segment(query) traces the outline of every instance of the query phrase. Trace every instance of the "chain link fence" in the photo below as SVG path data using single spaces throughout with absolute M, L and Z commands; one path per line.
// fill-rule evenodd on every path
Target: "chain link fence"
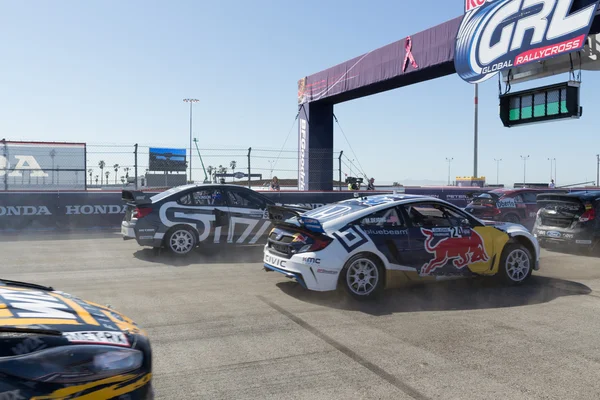
M 87 188 L 100 188 L 107 189 L 111 187 L 135 186 L 139 188 L 152 187 L 170 187 L 184 184 L 191 181 L 197 183 L 224 181 L 259 188 L 268 188 L 274 176 L 278 178 L 281 189 L 296 190 L 298 186 L 299 157 L 297 149 L 282 149 L 231 147 L 226 146 L 209 148 L 194 148 L 190 157 L 189 149 L 186 150 L 187 171 L 153 171 L 150 167 L 150 154 L 153 147 L 143 144 L 119 145 L 87 144 Z M 318 169 L 333 170 L 333 174 L 329 177 L 336 188 L 347 187 L 345 180 L 348 176 L 363 176 L 353 161 L 340 152 L 334 152 L 332 157 L 311 157 L 311 163 L 316 163 Z
M 226 146 L 207 148 L 193 147 L 190 157 L 190 149 L 172 149 L 144 144 L 102 144 L 39 142 L 18 142 L 0 141 L 0 190 L 119 190 L 124 187 L 151 188 L 166 188 L 189 183 L 219 182 L 236 183 L 254 188 L 269 188 L 274 177 L 278 177 L 280 189 L 293 190 L 298 189 L 299 158 L 297 149 L 278 149 Z M 325 185 L 333 181 L 334 188 L 347 188 L 349 178 L 366 178 L 354 159 L 350 159 L 341 151 L 337 152 L 325 151 L 321 158 L 313 149 L 310 157 L 311 181 Z M 171 170 L 158 169 L 151 161 L 151 153 L 156 150 L 179 151 L 180 166 Z

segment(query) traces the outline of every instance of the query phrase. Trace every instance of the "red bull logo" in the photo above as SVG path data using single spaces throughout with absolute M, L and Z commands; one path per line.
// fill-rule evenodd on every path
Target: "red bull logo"
M 431 230 L 422 228 L 421 233 L 426 236 L 425 245 L 426 252 L 435 255 L 429 262 L 423 265 L 420 272 L 421 275 L 429 275 L 437 269 L 444 266 L 450 261 L 457 269 L 461 269 L 470 264 L 478 262 L 484 262 L 489 260 L 482 238 L 476 231 L 470 229 L 470 235 L 466 236 L 461 232 L 457 232 L 455 228 L 451 228 L 446 237 L 440 238 Z

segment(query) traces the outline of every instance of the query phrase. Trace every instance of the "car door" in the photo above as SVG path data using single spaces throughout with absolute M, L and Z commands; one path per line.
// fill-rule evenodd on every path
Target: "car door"
M 404 266 L 409 266 L 410 262 L 410 244 L 407 227 L 404 217 L 397 207 L 391 207 L 369 214 L 355 222 L 373 242 L 378 250 L 386 257 L 389 263 Z
M 482 228 L 477 221 L 454 207 L 439 203 L 431 202 L 419 202 L 403 206 L 407 216 L 408 228 L 413 264 L 421 276 L 458 276 L 472 274 L 469 265 L 477 264 L 477 270 L 489 267 L 490 258 L 485 246 Z
M 536 217 L 538 209 L 537 204 L 537 196 L 538 192 L 523 192 L 522 194 L 523 202 L 525 206 L 525 220 L 528 224 L 532 224 Z
M 229 221 L 229 210 L 224 192 L 221 188 L 215 187 L 202 187 L 189 192 L 189 200 L 193 206 L 193 211 L 196 215 L 196 220 L 201 220 L 205 229 L 201 231 L 199 223 L 199 241 L 216 244 L 220 244 L 224 242 L 228 231 Z
M 227 243 L 248 244 L 259 244 L 266 243 L 268 229 L 271 225 L 267 211 L 267 201 L 260 195 L 250 190 L 242 188 L 227 188 L 227 198 L 230 215 L 227 239 Z

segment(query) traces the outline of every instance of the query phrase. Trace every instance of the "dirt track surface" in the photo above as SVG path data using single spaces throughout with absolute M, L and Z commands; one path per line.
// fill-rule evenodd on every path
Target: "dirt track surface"
M 116 234 L 91 235 L 87 238 L 71 237 L 0 241 L 0 277 L 46 284 L 99 303 L 109 304 L 133 318 L 146 328 L 154 346 L 154 384 L 159 399 L 580 399 L 597 398 L 600 388 L 600 343 L 600 259 L 543 251 L 541 271 L 535 273 L 528 285 L 520 287 L 504 287 L 485 280 L 454 281 L 389 291 L 379 303 L 363 304 L 350 300 L 344 293 L 312 293 L 276 273 L 262 271 L 262 249 L 258 248 L 209 255 L 197 254 L 183 261 L 165 255 L 157 256 L 131 241 L 125 242 Z

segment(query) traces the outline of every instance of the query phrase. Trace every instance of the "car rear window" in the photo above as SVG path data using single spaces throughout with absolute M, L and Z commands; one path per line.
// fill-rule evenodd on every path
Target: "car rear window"
M 183 191 L 184 190 L 188 189 L 193 186 L 189 185 L 187 186 L 183 186 L 172 188 L 163 192 L 157 194 L 151 197 L 150 199 L 153 203 L 158 202 L 170 196 Z

